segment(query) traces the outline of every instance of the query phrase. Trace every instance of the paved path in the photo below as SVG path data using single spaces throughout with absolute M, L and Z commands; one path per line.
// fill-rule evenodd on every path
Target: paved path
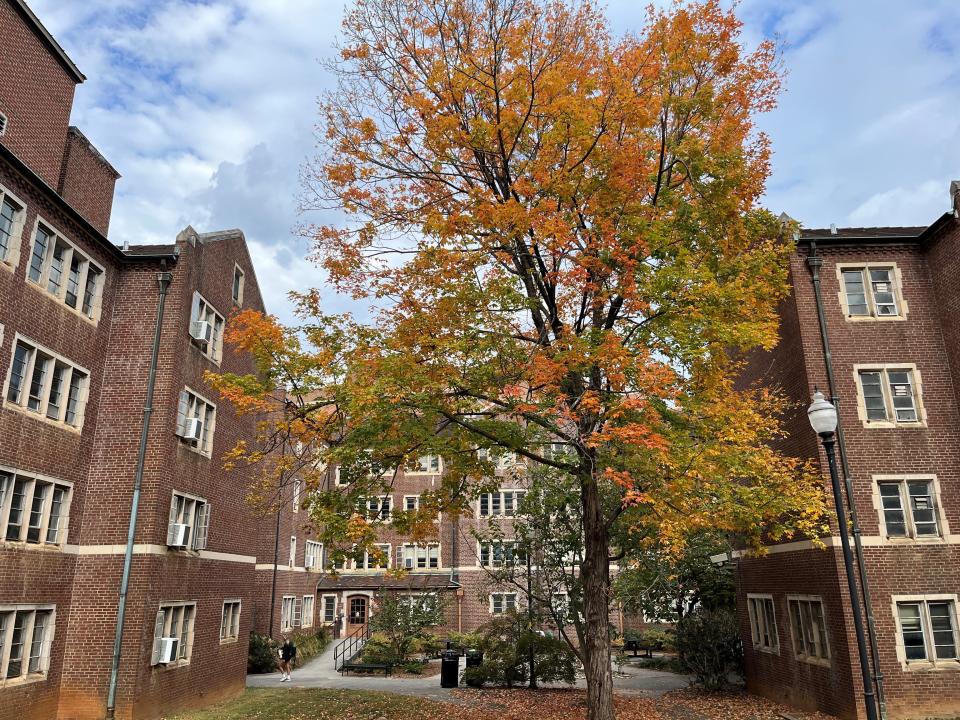
M 333 668 L 334 642 L 323 653 L 292 673 L 291 683 L 280 683 L 280 673 L 247 675 L 247 687 L 289 687 L 364 690 L 376 692 L 387 692 L 450 701 L 454 699 L 451 695 L 452 689 L 441 688 L 439 675 L 421 678 L 386 677 L 379 675 L 340 676 Z M 690 680 L 687 676 L 641 668 L 628 665 L 623 668 L 625 677 L 615 677 L 614 684 L 617 692 L 656 697 L 670 691 L 687 686 Z M 579 677 L 575 686 L 583 688 L 586 682 Z

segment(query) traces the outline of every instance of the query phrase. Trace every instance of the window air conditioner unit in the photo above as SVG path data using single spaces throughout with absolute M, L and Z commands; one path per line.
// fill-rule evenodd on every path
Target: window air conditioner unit
M 191 323 L 190 331 L 191 337 L 199 343 L 204 346 L 208 345 L 212 341 L 213 327 L 211 323 L 203 320 L 198 320 Z
M 174 523 L 172 527 L 170 547 L 181 548 L 186 547 L 189 541 L 190 531 L 190 525 L 179 523 Z
M 305 560 L 305 568 L 309 569 L 314 567 L 315 563 L 315 561 L 313 557 L 306 557 Z
M 160 650 L 159 663 L 166 664 L 173 662 L 177 660 L 179 642 L 177 638 L 171 637 L 163 637 L 160 641 Z
M 187 440 L 194 441 L 200 441 L 202 434 L 202 420 L 198 418 L 188 418 L 184 421 L 182 437 Z

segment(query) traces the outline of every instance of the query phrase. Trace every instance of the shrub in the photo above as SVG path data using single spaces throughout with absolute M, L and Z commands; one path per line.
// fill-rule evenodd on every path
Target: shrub
M 381 658 L 378 662 L 402 665 L 415 653 L 428 653 L 436 642 L 435 637 L 428 629 L 443 622 L 443 599 L 435 593 L 420 595 L 404 595 L 394 592 L 385 592 L 378 595 L 376 602 L 377 612 L 370 618 L 370 628 L 377 640 L 375 647 L 370 649 L 371 655 Z M 365 649 L 364 658 L 368 655 Z
M 658 650 L 671 651 L 675 649 L 676 643 L 676 632 L 671 629 L 652 627 L 646 629 L 640 633 L 638 639 L 641 646 L 647 647 L 651 647 Z
M 470 649 L 479 649 L 483 642 L 483 634 L 478 631 L 466 633 L 452 632 L 447 635 L 447 639 L 451 644 L 452 648 L 463 654 Z
M 298 667 L 304 664 L 311 659 L 322 653 L 325 648 L 330 644 L 331 638 L 326 628 L 320 628 L 314 631 L 299 631 L 290 634 L 297 649 L 297 655 L 295 665 Z
M 251 631 L 249 644 L 247 672 L 251 674 L 273 673 L 277 668 L 278 655 L 277 651 L 278 645 L 269 637 Z
M 676 646 L 684 665 L 694 676 L 696 681 L 709 691 L 718 691 L 726 686 L 730 674 L 739 670 L 742 664 L 742 649 L 735 612 L 728 610 L 704 610 L 700 609 L 685 617 L 677 625 Z
M 565 642 L 527 629 L 525 620 L 515 613 L 508 613 L 497 618 L 485 626 L 475 647 L 484 654 L 481 666 L 467 668 L 463 675 L 468 684 L 477 685 L 488 683 L 511 687 L 529 679 L 529 656 L 532 648 L 537 679 L 544 682 L 560 682 L 574 684 L 576 661 L 572 652 Z

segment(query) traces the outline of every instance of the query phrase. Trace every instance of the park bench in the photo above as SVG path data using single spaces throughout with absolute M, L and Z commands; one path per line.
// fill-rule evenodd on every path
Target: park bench
M 383 671 L 385 675 L 392 675 L 392 664 L 386 663 L 356 663 L 350 662 L 344 664 L 340 669 L 341 674 L 348 671 L 352 672 L 369 673 Z
M 625 640 L 623 647 L 624 652 L 631 652 L 633 657 L 637 657 L 639 652 L 643 652 L 643 657 L 648 658 L 652 658 L 652 654 L 653 650 L 658 649 L 651 645 L 643 644 L 636 640 Z

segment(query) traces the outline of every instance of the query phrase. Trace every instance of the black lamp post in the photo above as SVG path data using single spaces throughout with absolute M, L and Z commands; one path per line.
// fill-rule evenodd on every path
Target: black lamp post
M 847 527 L 847 523 L 835 457 L 835 432 L 838 420 L 836 407 L 827 400 L 820 391 L 816 390 L 807 412 L 811 426 L 820 437 L 827 457 L 838 523 L 846 576 L 852 608 L 853 618 L 864 690 L 864 700 L 868 720 L 877 720 L 877 713 L 863 623 Z

